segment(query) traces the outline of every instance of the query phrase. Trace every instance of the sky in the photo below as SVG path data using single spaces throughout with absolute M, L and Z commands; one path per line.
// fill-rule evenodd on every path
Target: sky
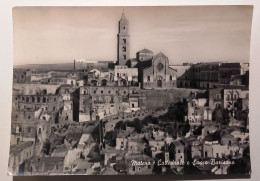
M 123 9 L 129 22 L 130 42 L 130 58 L 135 58 L 138 51 L 144 48 L 151 50 L 156 54 L 162 52 L 168 57 L 171 65 L 178 64 L 185 62 L 214 62 L 218 61 L 239 62 L 249 62 L 250 56 L 250 42 L 252 15 L 253 10 L 251 6 L 169 6 L 167 7 L 17 7 L 13 9 L 14 56 L 14 65 L 31 64 L 39 64 L 72 63 L 74 59 L 84 59 L 92 61 L 100 60 L 105 61 L 116 61 L 117 55 L 117 44 L 118 22 L 120 20 Z

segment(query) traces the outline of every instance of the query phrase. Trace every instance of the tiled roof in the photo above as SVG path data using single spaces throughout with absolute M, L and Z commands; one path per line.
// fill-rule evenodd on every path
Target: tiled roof
M 140 53 L 152 53 L 152 54 L 154 53 L 150 50 L 145 48 L 137 52 Z

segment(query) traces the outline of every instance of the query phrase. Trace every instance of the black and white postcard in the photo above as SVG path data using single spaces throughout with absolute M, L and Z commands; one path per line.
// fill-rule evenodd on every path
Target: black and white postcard
M 253 10 L 252 6 L 163 6 L 139 7 L 13 7 L 13 22 L 14 54 L 10 154 L 8 166 L 10 175 L 179 175 L 213 175 L 235 175 L 249 178 L 251 173 L 249 138 L 249 91 L 250 43 L 252 16 Z

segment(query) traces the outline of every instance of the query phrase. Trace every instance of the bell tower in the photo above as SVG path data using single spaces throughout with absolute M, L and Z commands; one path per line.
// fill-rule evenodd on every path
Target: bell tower
M 119 33 L 117 35 L 117 60 L 119 65 L 125 65 L 127 61 L 128 60 L 129 60 L 130 47 L 129 44 L 130 44 L 129 39 L 130 35 L 129 34 L 129 26 L 128 21 L 125 16 L 124 12 L 123 10 L 122 16 L 119 22 Z

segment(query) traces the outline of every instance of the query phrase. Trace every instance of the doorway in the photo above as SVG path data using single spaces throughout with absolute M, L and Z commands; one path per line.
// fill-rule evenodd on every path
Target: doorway
M 162 77 L 160 76 L 158 76 L 157 81 L 157 87 L 162 87 Z

